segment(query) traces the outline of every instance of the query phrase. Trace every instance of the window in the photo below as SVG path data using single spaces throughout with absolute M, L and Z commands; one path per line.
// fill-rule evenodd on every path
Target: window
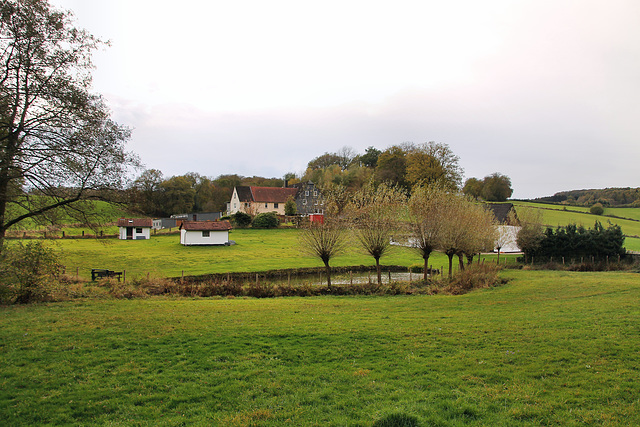
M 142 232 L 142 228 L 136 228 L 136 233 L 141 234 Z
M 265 206 L 263 207 L 268 208 L 268 203 L 265 203 Z
M 318 205 L 318 201 L 316 199 L 314 202 L 314 205 Z
M 317 197 L 318 195 L 318 191 L 316 190 L 314 190 L 314 197 Z
M 203 239 L 205 236 L 206 238 L 210 237 L 210 231 L 206 230 L 208 231 L 202 231 L 202 235 Z
M 309 196 L 309 191 L 307 191 L 309 190 L 305 191 L 305 196 Z
M 276 209 L 280 206 L 279 205 L 278 203 L 274 203 L 274 209 Z
M 303 205 L 306 205 L 307 204 L 307 200 L 305 199 L 303 199 L 302 202 Z

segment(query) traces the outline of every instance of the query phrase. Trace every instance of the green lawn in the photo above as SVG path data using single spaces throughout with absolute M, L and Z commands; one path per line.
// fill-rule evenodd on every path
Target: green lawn
M 257 230 L 251 229 L 240 229 L 231 231 L 230 238 L 238 243 L 233 246 L 182 246 L 179 242 L 179 235 L 154 235 L 150 240 L 87 239 L 70 240 L 56 240 L 55 244 L 62 252 L 61 260 L 69 273 L 75 273 L 77 267 L 84 278 L 89 277 L 91 268 L 106 268 L 119 271 L 126 270 L 127 276 L 147 274 L 164 277 L 176 277 L 181 275 L 184 270 L 184 275 L 195 275 L 211 273 L 247 272 L 306 267 L 322 267 L 321 261 L 301 253 L 298 241 L 298 229 Z M 384 265 L 422 265 L 422 260 L 416 252 L 402 247 L 394 247 L 388 256 L 381 258 Z M 331 261 L 331 266 L 373 265 L 375 260 L 358 249 L 354 242 L 347 252 Z M 430 263 L 435 268 L 449 265 L 446 256 L 439 253 L 434 253 Z
M 210 425 L 231 426 L 330 425 L 369 426 L 393 413 L 415 417 L 421 426 L 640 425 L 638 350 L 640 346 L 640 275 L 633 273 L 590 273 L 507 271 L 508 285 L 460 296 L 336 297 L 258 299 L 168 299 L 84 301 L 0 308 L 0 417 L 5 425 Z

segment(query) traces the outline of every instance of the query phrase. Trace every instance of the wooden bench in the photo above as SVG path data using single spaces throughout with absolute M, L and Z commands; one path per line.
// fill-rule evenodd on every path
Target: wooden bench
M 91 275 L 92 281 L 96 281 L 98 279 L 116 277 L 119 282 L 121 278 L 123 273 L 122 272 L 118 272 L 106 269 L 92 269 L 91 271 Z

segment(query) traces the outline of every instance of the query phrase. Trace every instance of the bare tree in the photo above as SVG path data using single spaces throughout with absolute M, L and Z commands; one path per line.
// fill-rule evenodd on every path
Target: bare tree
M 46 0 L 5 0 L 0 3 L 0 240 L 9 227 L 28 218 L 36 218 L 57 208 L 73 209 L 81 213 L 86 212 L 80 201 L 113 195 L 110 190 L 123 188 L 131 166 L 137 163 L 135 156 L 125 151 L 124 145 L 130 135 L 130 131 L 111 121 L 108 110 L 100 96 L 91 93 L 91 53 L 104 44 L 85 31 L 74 27 L 70 13 L 52 9 Z
M 315 222 L 310 223 L 302 229 L 299 238 L 300 245 L 303 252 L 311 256 L 318 258 L 323 262 L 327 276 L 327 283 L 330 290 L 331 288 L 331 269 L 329 263 L 331 259 L 343 253 L 346 247 L 346 229 L 341 223 L 333 221 L 326 221 L 322 224 Z
M 495 231 L 493 215 L 481 205 L 474 202 L 461 194 L 453 193 L 448 193 L 441 204 L 442 222 L 438 248 L 449 257 L 449 278 L 452 277 L 453 256 L 458 255 L 460 268 L 464 269 L 463 255 L 471 255 L 492 248 L 495 237 Z
M 432 252 L 437 249 L 441 232 L 443 220 L 442 215 L 444 212 L 442 208 L 443 200 L 447 197 L 446 192 L 439 187 L 431 186 L 429 187 L 416 187 L 412 192 L 408 205 L 409 246 L 415 249 L 423 259 L 424 263 L 423 274 L 424 281 L 428 278 L 429 259 Z
M 353 230 L 357 239 L 364 250 L 373 257 L 376 263 L 376 268 L 379 285 L 382 281 L 380 259 L 388 253 L 392 246 L 391 244 L 392 238 L 400 229 L 400 216 L 406 202 L 406 195 L 399 187 L 382 184 L 376 188 L 371 183 L 353 195 L 347 210 Z

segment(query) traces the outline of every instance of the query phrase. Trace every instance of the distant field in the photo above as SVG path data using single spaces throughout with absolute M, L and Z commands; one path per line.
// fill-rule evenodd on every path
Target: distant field
M 257 299 L 169 299 L 81 301 L 0 308 L 0 415 L 4 425 L 204 425 L 235 426 L 371 426 L 380 421 L 402 416 L 422 426 L 525 426 L 640 425 L 640 383 L 638 379 L 638 349 L 640 345 L 640 275 L 636 273 L 591 273 L 504 271 L 509 284 L 460 296 L 332 297 Z
M 596 221 L 599 221 L 606 227 L 609 221 L 613 224 L 620 225 L 625 235 L 632 236 L 640 236 L 640 221 L 633 221 L 640 216 L 640 208 L 622 208 L 606 209 L 605 214 L 614 214 L 621 217 L 630 218 L 626 219 L 608 217 L 605 215 L 599 216 L 588 213 L 588 208 L 573 207 L 567 206 L 565 211 L 564 206 L 524 202 L 514 202 L 516 210 L 537 209 L 542 213 L 544 223 L 550 227 L 565 226 L 573 223 L 587 227 L 593 227 Z

